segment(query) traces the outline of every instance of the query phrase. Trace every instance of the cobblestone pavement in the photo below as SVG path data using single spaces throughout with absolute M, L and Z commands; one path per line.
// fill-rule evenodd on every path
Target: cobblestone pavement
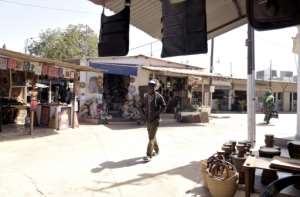
M 39 131 L 32 137 L 23 137 L 12 139 L 0 138 L 0 197 L 37 197 L 41 196 L 52 197 L 96 197 L 101 196 L 108 197 L 154 197 L 176 197 L 209 196 L 206 190 L 201 187 L 199 173 L 199 161 L 209 156 L 220 148 L 221 144 L 230 139 L 242 140 L 247 138 L 247 114 L 215 114 L 209 124 L 180 124 L 170 121 L 162 122 L 157 137 L 161 150 L 160 155 L 148 163 L 143 163 L 142 158 L 145 154 L 147 142 L 147 134 L 144 127 L 139 127 L 133 124 L 115 124 L 106 126 L 100 125 L 82 125 L 79 129 L 73 130 L 72 129 L 54 132 L 48 131 Z M 272 133 L 278 136 L 294 136 L 296 128 L 296 114 L 281 114 L 279 120 L 272 120 L 270 126 L 261 125 L 264 115 L 257 115 L 257 133 L 258 145 L 263 142 L 264 133 Z M 236 196 L 243 196 L 243 192 L 239 191 Z

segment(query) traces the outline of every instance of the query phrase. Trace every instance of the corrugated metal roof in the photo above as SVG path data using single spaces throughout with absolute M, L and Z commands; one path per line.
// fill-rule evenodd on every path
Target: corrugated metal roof
M 207 14 L 207 29 L 209 38 L 215 37 L 233 29 L 247 23 L 246 12 L 246 0 L 207 0 L 206 6 Z M 152 37 L 160 39 L 161 37 L 161 18 L 162 14 L 161 9 L 161 4 L 160 0 L 131 0 L 131 23 L 138 28 L 142 30 L 152 36 Z M 124 6 L 124 0 L 105 0 L 105 6 L 114 12 L 119 12 Z M 103 4 L 104 0 L 89 0 L 97 4 Z
M 21 53 L 0 48 L 0 55 L 6 57 L 18 59 L 24 61 L 28 61 L 42 63 L 52 64 L 58 67 L 60 67 L 74 70 L 86 72 L 94 72 L 99 73 L 103 71 L 96 69 L 86 66 L 82 66 L 75 64 L 67 62 L 60 61 L 52 59 L 45 58 L 28 55 Z
M 186 69 L 172 68 L 168 67 L 164 67 L 148 66 L 142 66 L 142 68 L 148 70 L 156 72 L 165 74 L 166 75 L 171 74 L 175 74 L 187 76 L 207 77 L 220 78 L 225 78 L 223 79 L 229 78 L 224 76 L 214 74 L 206 73 L 200 70 Z

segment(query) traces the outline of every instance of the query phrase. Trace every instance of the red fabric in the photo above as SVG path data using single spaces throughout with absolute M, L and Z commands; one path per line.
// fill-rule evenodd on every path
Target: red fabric
M 38 104 L 37 100 L 31 100 L 30 107 L 31 111 L 33 111 L 37 110 Z
M 17 65 L 17 61 L 14 59 L 9 58 L 8 61 L 8 69 L 16 69 Z

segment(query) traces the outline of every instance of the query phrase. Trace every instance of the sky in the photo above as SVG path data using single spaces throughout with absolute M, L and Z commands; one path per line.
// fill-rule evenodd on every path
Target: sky
M 87 0 L 50 0 L 46 1 L 34 0 L 0 0 L 0 47 L 5 43 L 8 49 L 21 52 L 24 52 L 25 40 L 32 38 L 36 39 L 39 35 L 39 33 L 49 28 L 65 28 L 70 24 L 88 24 L 94 31 L 98 33 L 100 28 L 100 16 L 102 9 L 100 6 L 95 5 Z M 262 32 L 255 32 L 256 44 L 256 70 L 264 70 L 269 68 L 272 63 L 272 69 L 293 71 L 296 76 L 297 63 L 297 59 L 296 55 L 292 53 L 292 37 L 295 37 L 297 31 L 296 27 L 292 27 L 279 30 Z M 215 38 L 214 68 L 214 72 L 229 76 L 231 74 L 235 77 L 245 78 L 247 75 L 247 47 L 244 45 L 247 37 L 247 26 L 245 25 Z M 143 32 L 132 26 L 130 30 L 130 50 L 129 55 L 137 55 L 141 54 L 151 56 L 151 45 L 147 45 L 143 47 L 135 48 L 148 43 L 155 42 L 152 46 L 152 55 L 156 58 L 160 58 L 161 48 L 161 42 L 157 41 Z M 165 58 L 168 60 L 184 63 L 206 68 L 209 68 L 210 62 L 210 41 L 208 41 L 209 49 L 209 53 L 205 54 L 170 58 Z

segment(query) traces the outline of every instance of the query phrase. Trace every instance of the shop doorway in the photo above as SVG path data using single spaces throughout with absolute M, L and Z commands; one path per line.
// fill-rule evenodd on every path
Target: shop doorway
M 130 82 L 130 76 L 117 75 L 113 74 L 104 74 L 103 84 L 104 86 L 104 96 L 103 94 L 104 102 L 106 103 L 109 114 L 114 118 L 121 118 L 122 114 L 122 108 L 126 100 L 126 96 L 128 93 L 128 89 Z
M 212 109 L 216 111 L 228 111 L 229 94 L 229 90 L 220 89 L 216 89 L 212 96 L 213 102 L 213 104 Z
M 234 111 L 247 111 L 247 92 L 245 91 L 235 91 L 234 104 L 233 102 L 232 109 Z
M 177 77 L 165 76 L 159 75 L 161 76 L 157 76 L 157 78 L 159 82 L 159 87 L 158 91 L 164 98 L 166 102 L 167 106 L 166 113 L 175 113 L 177 109 L 181 109 L 182 107 L 188 103 L 188 99 L 187 94 L 188 96 L 187 83 L 187 78 L 185 77 Z

